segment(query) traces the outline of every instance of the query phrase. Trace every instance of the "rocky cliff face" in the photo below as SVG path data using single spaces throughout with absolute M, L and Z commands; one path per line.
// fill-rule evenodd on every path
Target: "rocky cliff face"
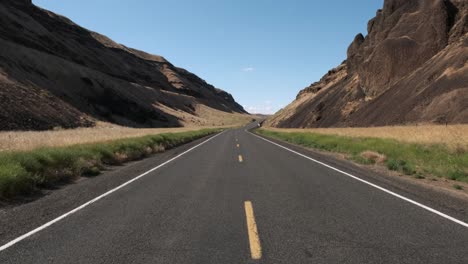
M 199 117 L 198 109 L 202 106 L 215 112 L 245 113 L 244 109 L 226 92 L 214 87 L 195 75 L 183 69 L 176 67 L 162 57 L 135 50 L 116 43 L 104 36 L 81 27 L 66 18 L 34 6 L 30 0 L 5 0 L 0 2 L 0 108 L 0 130 L 23 129 L 49 129 L 56 126 L 67 127 L 88 126 L 99 120 L 130 126 L 143 127 L 180 126 Z
M 300 92 L 296 100 L 269 120 L 267 124 L 280 127 L 370 126 L 428 122 L 449 123 L 468 123 L 468 0 L 385 0 L 383 9 L 377 11 L 376 17 L 368 22 L 368 36 L 358 34 L 348 49 L 348 58 L 342 65 L 328 73 L 323 79 Z

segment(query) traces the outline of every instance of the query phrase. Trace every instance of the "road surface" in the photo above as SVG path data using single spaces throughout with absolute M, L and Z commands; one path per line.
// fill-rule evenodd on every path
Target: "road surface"
M 166 161 L 161 161 L 157 164 L 148 164 L 151 159 L 138 163 L 156 169 L 144 175 L 140 172 L 132 176 L 133 181 L 66 215 L 67 211 L 59 213 L 64 217 L 41 228 L 22 237 L 18 234 L 16 241 L 9 239 L 0 252 L 0 263 L 81 263 L 85 264 L 100 263 L 217 263 L 430 263 L 468 263 L 468 229 L 459 218 L 452 220 L 422 207 L 311 160 L 251 134 L 242 128 L 226 131 Z

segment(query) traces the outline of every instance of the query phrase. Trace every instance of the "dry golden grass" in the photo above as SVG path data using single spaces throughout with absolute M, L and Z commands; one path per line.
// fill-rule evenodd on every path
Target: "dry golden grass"
M 97 127 L 89 128 L 84 128 L 50 131 L 24 131 L 0 132 L 0 151 L 25 150 L 30 150 L 42 147 L 49 147 L 66 146 L 78 144 L 100 142 L 118 139 L 137 137 L 148 135 L 152 135 L 165 133 L 193 131 L 208 128 L 216 128 L 214 127 L 193 127 L 171 128 L 140 129 L 124 127 L 103 123 L 98 123 Z
M 370 137 L 394 139 L 402 142 L 431 144 L 443 144 L 452 149 L 468 151 L 468 125 L 451 125 L 447 126 L 443 125 L 419 125 L 417 126 L 397 126 L 381 127 L 359 128 L 327 128 L 305 129 L 290 129 L 266 128 L 269 130 L 283 132 L 307 132 L 354 137 Z
M 183 111 L 179 111 L 162 106 L 159 106 L 162 110 L 178 117 L 181 121 L 184 127 L 180 128 L 169 128 L 139 129 L 124 127 L 102 122 L 98 122 L 96 127 L 90 128 L 82 128 L 66 130 L 48 131 L 22 131 L 0 132 L 0 151 L 25 150 L 30 150 L 42 147 L 49 147 L 66 146 L 78 144 L 99 142 L 125 138 L 137 137 L 164 133 L 194 131 L 206 128 L 225 128 L 229 127 L 242 126 L 248 123 L 254 118 L 258 117 L 245 114 L 223 112 L 203 105 L 197 105 L 196 108 L 197 115 L 192 115 Z
M 197 109 L 197 113 L 199 117 L 203 118 L 204 122 L 201 124 L 212 126 L 241 126 L 246 124 L 250 122 L 254 118 L 258 118 L 258 117 L 246 114 L 233 113 L 229 113 L 221 111 L 208 107 L 204 105 L 199 105 L 195 108 Z M 190 124 L 186 124 L 186 126 L 190 126 Z
M 195 108 L 196 115 L 191 114 L 180 110 L 173 109 L 163 105 L 159 104 L 160 105 L 155 105 L 158 109 L 178 118 L 181 122 L 184 127 L 188 127 L 223 126 L 241 126 L 251 121 L 251 119 L 257 117 L 250 115 L 246 114 L 234 113 L 230 113 L 218 110 L 207 106 L 202 104 L 196 105 Z

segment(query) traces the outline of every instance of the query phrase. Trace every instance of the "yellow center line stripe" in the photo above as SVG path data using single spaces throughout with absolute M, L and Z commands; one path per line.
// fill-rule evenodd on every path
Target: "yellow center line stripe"
M 241 147 L 240 146 L 240 144 L 237 144 L 237 148 Z
M 240 155 L 238 156 L 239 162 L 243 162 L 243 158 L 242 155 Z
M 261 259 L 262 255 L 262 250 L 258 233 L 257 226 L 254 215 L 252 203 L 249 201 L 245 201 L 245 209 L 246 217 L 248 232 L 250 247 L 251 254 L 251 258 L 255 260 Z

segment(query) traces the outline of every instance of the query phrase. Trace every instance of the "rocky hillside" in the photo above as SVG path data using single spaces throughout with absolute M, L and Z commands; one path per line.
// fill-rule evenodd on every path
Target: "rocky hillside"
M 242 107 L 236 103 L 231 95 L 210 85 L 195 75 L 183 69 L 176 67 L 162 57 L 135 50 L 116 43 L 104 36 L 81 27 L 66 18 L 35 6 L 28 0 L 1 0 L 0 5 L 0 106 L 0 130 L 27 129 L 39 130 L 52 128 L 57 126 L 66 128 L 93 125 L 96 120 L 100 120 L 127 126 L 142 127 L 157 127 L 178 126 L 200 122 L 202 118 L 200 110 L 211 115 L 230 113 L 246 113 Z
M 300 92 L 296 100 L 267 121 L 267 125 L 279 127 L 299 127 L 366 126 L 377 126 L 414 123 L 468 123 L 468 0 L 385 0 L 383 9 L 377 11 L 376 17 L 369 21 L 367 37 L 359 33 L 348 49 L 348 55 L 343 64 L 330 71 L 320 80 Z

